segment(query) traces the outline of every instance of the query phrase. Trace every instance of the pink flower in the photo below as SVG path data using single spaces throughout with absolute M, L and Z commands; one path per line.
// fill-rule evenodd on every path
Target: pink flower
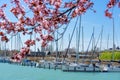
M 70 2 L 69 3 L 65 3 L 65 7 L 72 8 L 74 5 L 74 3 Z
M 0 7 L 3 8 L 4 8 L 8 5 L 6 4 L 4 4 Z
M 81 2 L 85 3 L 89 1 L 87 0 L 81 0 Z
M 55 0 L 49 0 L 50 4 L 52 4 L 52 6 L 55 2 Z
M 4 36 L 4 33 L 2 32 L 0 32 L 0 36 Z
M 24 2 L 29 3 L 29 0 L 24 0 Z
M 11 11 L 16 17 L 19 13 L 17 9 L 18 8 L 12 8 Z
M 24 43 L 28 46 L 32 46 L 35 45 L 35 40 L 28 40 Z
M 38 38 L 35 39 L 38 41 L 40 41 L 40 39 Z
M 43 20 L 42 23 L 43 28 L 47 30 L 49 29 L 49 22 L 47 20 Z
M 4 13 L 2 9 L 0 9 L 0 17 L 1 19 L 4 15 Z
M 120 9 L 120 3 L 119 1 L 118 6 Z
M 42 41 L 42 47 L 44 47 L 48 44 L 47 43 L 46 41 Z
M 77 8 L 73 11 L 72 16 L 72 17 L 76 17 L 78 15 L 79 11 L 79 9 Z
M 105 16 L 110 17 L 108 18 L 112 18 L 112 13 L 108 12 L 108 10 L 105 11 Z
M 8 36 L 2 36 L 1 38 L 1 42 L 2 41 L 8 42 L 10 40 L 6 37 Z
M 50 35 L 47 35 L 47 39 L 48 41 L 52 41 L 53 39 L 54 38 Z

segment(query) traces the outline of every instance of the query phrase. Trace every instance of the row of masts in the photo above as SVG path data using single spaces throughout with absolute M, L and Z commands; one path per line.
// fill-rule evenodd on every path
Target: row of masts
M 9 39 L 11 40 L 8 42 L 4 42 L 0 41 L 0 50 L 18 50 L 18 52 L 23 44 L 21 43 L 19 42 L 21 42 L 20 35 L 16 35 L 18 36 L 15 36 Z
M 79 51 L 80 47 L 80 41 L 81 43 L 80 38 L 82 39 L 81 54 L 82 53 L 86 52 L 84 50 L 84 31 L 83 27 L 81 23 L 81 15 L 78 20 L 77 18 L 76 24 L 75 22 L 75 26 L 77 26 L 77 22 L 78 24 L 79 22 L 78 27 L 74 27 L 73 34 L 72 33 L 71 38 L 69 34 L 69 39 L 68 43 L 69 41 L 68 47 L 68 51 L 65 53 L 68 54 L 69 52 L 70 45 L 74 34 L 75 28 L 76 30 L 76 59 L 77 63 L 79 59 L 79 55 L 80 49 Z M 18 34 L 13 37 L 12 35 L 10 42 L 12 43 L 10 43 L 11 45 L 11 49 L 10 50 L 16 49 L 16 50 L 20 51 L 20 49 L 23 45 L 20 35 L 21 34 Z M 94 52 L 97 47 L 97 45 L 100 37 L 100 51 L 101 51 L 102 45 L 102 41 L 103 29 L 103 25 L 100 33 L 100 36 L 99 35 L 98 40 L 95 44 L 95 38 L 94 33 L 95 35 L 94 30 L 94 26 L 93 28 L 93 32 L 91 37 L 92 43 L 92 50 L 94 55 Z M 58 30 L 56 30 L 56 34 L 57 32 L 56 37 L 57 37 L 55 41 L 56 45 L 56 61 L 58 58 L 58 51 L 59 53 L 58 49 L 59 51 L 58 45 L 59 47 L 58 43 L 59 45 L 58 34 Z M 113 21 L 113 53 L 112 51 L 113 55 L 112 60 L 114 60 L 114 52 L 115 48 L 114 35 L 114 19 L 112 19 Z M 3 43 L 2 41 L 0 46 L 1 51 L 3 49 L 6 51 L 7 49 L 6 48 L 6 44 L 8 48 L 8 43 Z M 64 45 L 63 42 L 63 38 L 62 36 L 61 45 L 60 47 L 62 48 L 61 50 L 63 50 L 63 46 Z M 109 46 L 109 36 L 108 34 L 107 45 L 107 50 Z M 34 32 L 34 40 L 36 38 L 36 34 Z M 35 44 L 34 49 L 36 52 L 36 48 L 37 48 Z M 51 42 L 51 49 L 53 45 L 53 42 Z M 2 46 L 2 44 L 4 44 L 3 48 Z M 80 35 L 82 35 L 82 38 L 81 37 Z M 81 33 L 82 31 L 82 34 Z

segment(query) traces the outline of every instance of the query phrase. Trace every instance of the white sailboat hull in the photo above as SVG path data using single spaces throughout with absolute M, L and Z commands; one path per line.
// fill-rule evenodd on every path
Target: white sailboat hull
M 62 67 L 62 71 L 75 72 L 107 72 L 108 70 L 109 69 L 105 66 L 103 67 L 99 66 L 95 66 L 95 67 L 90 65 L 86 66 L 80 65 L 63 65 Z
M 120 67 L 109 67 L 108 71 L 111 72 L 120 72 Z

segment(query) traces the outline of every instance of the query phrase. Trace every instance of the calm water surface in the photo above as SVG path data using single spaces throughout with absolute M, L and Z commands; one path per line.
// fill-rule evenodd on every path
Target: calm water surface
M 120 80 L 120 72 L 111 72 L 107 73 L 93 72 L 76 72 L 78 73 L 72 72 L 62 72 L 61 70 L 43 69 L 35 68 L 31 67 L 23 66 L 12 65 L 4 63 L 0 63 L 0 80 Z

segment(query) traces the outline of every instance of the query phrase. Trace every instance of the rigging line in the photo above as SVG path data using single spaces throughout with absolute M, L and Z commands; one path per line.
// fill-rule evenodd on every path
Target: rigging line
M 90 58 L 91 64 L 92 62 L 93 57 L 94 59 L 94 55 L 95 51 L 94 52 L 95 48 L 95 41 L 94 30 L 94 26 L 93 28 L 93 32 L 92 45 L 92 53 Z
M 67 29 L 67 27 L 69 23 L 68 23 L 64 31 L 61 35 L 63 35 L 61 37 L 56 40 L 58 40 L 62 38 Z M 27 30 L 31 30 L 32 29 L 32 33 L 33 31 L 33 29 L 41 24 L 37 24 L 36 26 L 32 27 L 32 28 L 27 28 Z M 68 10 L 70 11 L 67 16 L 69 16 L 72 10 Z M 18 34 L 18 32 L 14 35 L 12 35 L 12 37 L 10 39 L 14 36 Z M 33 35 L 30 35 L 30 40 L 32 36 Z M 60 16 L 62 15 L 57 15 Z M 67 12 L 68 12 L 68 11 L 67 10 Z M 70 20 L 71 20 L 71 19 L 70 18 Z M 61 24 L 61 26 L 62 26 L 62 25 Z
M 98 54 L 98 60 L 100 60 L 100 55 L 102 46 L 102 42 L 103 34 L 103 27 L 105 26 L 102 26 L 101 35 L 100 46 L 100 50 Z
M 68 24 L 67 22 L 66 28 L 65 26 L 63 33 L 61 33 L 61 37 L 58 38 L 54 41 L 56 41 L 62 38 L 66 31 L 69 25 L 71 20 L 73 19 L 71 17 Z M 72 11 L 70 11 L 67 16 L 69 16 L 71 12 Z M 58 34 L 58 31 L 57 32 Z
M 69 25 L 69 24 L 68 22 L 67 24 L 63 32 L 64 33 L 59 34 L 62 35 L 58 38 L 53 40 L 57 41 L 62 38 L 66 31 Z M 58 33 L 57 29 L 50 34 L 54 34 L 56 30 L 57 34 Z M 71 12 L 72 11 L 70 11 L 67 16 L 69 16 Z M 71 17 L 69 20 L 69 22 L 73 19 Z M 62 26 L 61 24 L 60 27 L 58 29 Z M 33 29 L 34 29 L 34 28 L 33 27 Z M 48 41 L 47 42 L 48 44 Z
M 70 23 L 67 23 L 66 27 L 65 28 L 65 29 L 60 37 L 56 39 L 54 39 L 55 42 L 61 39 L 64 35 Z M 56 30 L 51 33 L 52 34 L 54 35 L 54 34 Z M 72 19 L 71 17 L 70 22 Z M 48 41 L 47 42 L 48 44 Z
M 98 43 L 101 37 L 102 40 L 103 27 L 102 28 L 98 38 L 94 48 L 94 51 L 97 47 Z M 102 41 L 100 41 L 100 47 L 101 49 L 101 45 Z
M 100 50 L 101 52 L 102 44 L 103 34 L 103 30 L 104 26 L 102 26 L 101 35 L 100 46 Z
M 72 11 L 73 8 L 74 10 L 76 6 L 73 6 L 73 7 L 60 14 L 56 17 L 59 17 L 67 13 L 68 12 L 69 12 L 67 16 L 69 16 Z M 31 28 L 26 29 L 28 30 L 33 29 L 40 25 L 40 24 L 37 25 Z M 51 18 L 50 17 L 50 19 L 51 19 Z
M 57 41 L 62 38 L 66 31 L 70 23 L 69 22 L 66 26 L 66 29 L 65 27 L 64 31 L 59 38 L 55 39 L 55 41 Z
M 59 28 L 56 29 L 56 30 L 57 34 L 62 35 L 64 31 L 61 33 L 57 31 L 57 29 L 58 29 L 64 25 L 62 23 Z M 62 29 L 65 30 L 66 30 L 66 26 L 65 28 Z
M 94 54 L 97 48 L 98 42 L 99 42 L 99 40 L 100 40 L 100 51 L 101 51 L 101 46 L 102 46 L 102 34 L 103 34 L 103 25 L 100 33 L 98 38 L 96 44 L 95 43 L 94 50 L 93 51 Z M 99 53 L 98 53 L 98 58 L 99 58 Z M 101 40 L 100 39 L 101 39 Z M 93 55 L 93 54 L 92 55 Z
M 56 44 L 58 45 L 58 43 L 57 43 L 59 39 L 61 39 L 66 31 L 69 25 L 69 22 L 64 29 L 65 30 L 61 33 L 58 32 L 58 28 L 56 32 L 57 32 L 57 39 L 55 39 Z M 72 11 L 70 11 L 67 16 L 69 16 L 71 12 Z M 58 38 L 58 34 L 62 35 Z M 62 25 L 59 27 L 58 27 L 59 29 Z M 70 20 L 71 22 L 72 17 Z M 54 32 L 53 31 L 53 33 L 54 33 Z
M 78 19 L 77 17 L 76 21 L 72 34 L 69 42 L 67 50 L 64 56 L 63 62 L 64 60 L 65 62 L 66 55 L 67 57 L 68 50 L 70 47 L 71 42 L 74 34 L 74 32 L 76 28 L 78 20 Z
M 91 42 L 93 37 L 93 33 L 92 33 L 89 43 L 87 48 L 86 53 L 87 55 Z
M 97 41 L 94 47 L 94 52 L 95 50 L 96 49 L 99 42 L 100 36 L 101 38 L 101 32 L 98 37 Z

